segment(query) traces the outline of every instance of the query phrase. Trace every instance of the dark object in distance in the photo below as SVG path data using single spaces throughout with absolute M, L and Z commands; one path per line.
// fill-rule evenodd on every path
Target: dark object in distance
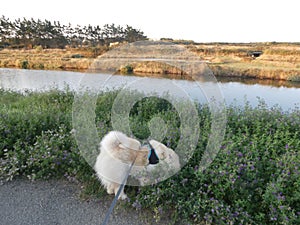
M 260 56 L 260 55 L 264 53 L 261 51 L 249 51 L 247 54 L 247 55 L 253 57 L 251 58 L 256 58 Z

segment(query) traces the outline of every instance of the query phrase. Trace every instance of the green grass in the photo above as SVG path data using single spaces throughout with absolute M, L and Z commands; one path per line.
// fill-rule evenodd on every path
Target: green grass
M 228 120 L 225 138 L 216 158 L 210 166 L 202 172 L 197 169 L 205 148 L 210 132 L 211 117 L 208 107 L 204 105 L 200 105 L 198 110 L 201 133 L 196 150 L 192 158 L 182 169 L 178 174 L 158 184 L 145 187 L 125 187 L 131 201 L 122 204 L 141 210 L 146 209 L 152 211 L 154 218 L 158 220 L 165 215 L 170 215 L 175 224 L 300 224 L 300 173 L 299 169 L 300 161 L 300 109 L 296 108 L 292 111 L 284 112 L 278 107 L 269 109 L 263 101 L 259 106 L 254 108 L 246 104 L 245 108 L 229 107 L 227 111 Z M 65 178 L 74 181 L 80 182 L 85 188 L 82 195 L 86 198 L 91 197 L 103 198 L 106 194 L 97 180 L 92 169 L 80 154 L 72 131 L 72 107 L 74 94 L 70 92 L 51 91 L 44 93 L 30 93 L 22 94 L 1 90 L 0 96 L 0 179 L 5 182 L 18 176 L 25 176 L 31 179 Z M 169 130 L 163 142 L 174 149 L 180 136 L 179 130 L 180 124 L 178 115 L 173 107 L 167 101 L 154 98 L 147 98 L 135 104 L 130 114 L 130 124 L 135 135 L 144 139 L 149 133 L 147 124 L 153 116 L 160 116 L 168 125 Z M 100 138 L 112 129 L 110 118 L 110 110 L 118 91 L 99 94 L 97 98 L 95 123 Z

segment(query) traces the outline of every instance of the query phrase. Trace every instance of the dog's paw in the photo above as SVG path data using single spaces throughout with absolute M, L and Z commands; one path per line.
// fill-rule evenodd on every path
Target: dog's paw
M 114 190 L 113 189 L 109 189 L 108 187 L 107 192 L 109 195 L 114 194 Z
M 124 193 L 120 194 L 121 195 L 117 198 L 120 200 L 125 200 L 129 197 Z

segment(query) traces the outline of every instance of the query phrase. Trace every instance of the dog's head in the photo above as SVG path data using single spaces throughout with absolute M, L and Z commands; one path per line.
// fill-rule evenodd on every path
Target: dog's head
M 167 147 L 163 144 L 155 140 L 150 140 L 149 142 L 155 152 L 155 154 L 159 160 L 155 160 L 156 164 L 150 164 L 142 169 L 143 170 L 136 168 L 133 172 L 135 177 L 139 180 L 141 186 L 142 185 L 143 186 L 155 183 L 163 180 L 166 179 L 175 174 L 180 170 L 180 164 L 178 155 L 171 149 Z M 144 151 L 148 150 L 149 156 L 151 156 L 151 149 L 148 144 L 145 145 L 141 147 Z
M 161 162 L 162 162 L 165 164 L 167 164 L 174 169 L 178 170 L 179 172 L 180 168 L 180 164 L 178 155 L 174 151 L 163 144 L 155 140 L 150 140 L 150 144 L 152 145 L 155 150 L 157 155 Z

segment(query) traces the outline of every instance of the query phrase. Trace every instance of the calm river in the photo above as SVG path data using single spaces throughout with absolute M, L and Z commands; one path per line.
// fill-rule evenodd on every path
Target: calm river
M 36 91 L 46 91 L 55 88 L 62 90 L 68 88 L 75 91 L 81 88 L 85 88 L 99 90 L 106 90 L 114 88 L 120 88 L 126 86 L 133 86 L 144 89 L 146 83 L 150 88 L 154 86 L 154 91 L 176 87 L 178 90 L 187 94 L 192 98 L 201 102 L 207 102 L 207 96 L 206 91 L 211 91 L 212 93 L 216 90 L 221 94 L 227 105 L 233 104 L 243 106 L 247 100 L 253 107 L 259 103 L 260 99 L 264 100 L 269 107 L 276 105 L 280 106 L 283 110 L 290 110 L 296 107 L 300 107 L 300 83 L 294 83 L 270 81 L 246 80 L 226 80 L 217 78 L 218 82 L 216 83 L 203 81 L 199 82 L 182 80 L 174 80 L 162 78 L 145 78 L 133 76 L 127 76 L 115 75 L 111 76 L 104 74 L 88 74 L 80 72 L 58 71 L 8 69 L 7 69 L 0 69 L 0 88 L 7 90 L 23 91 L 27 90 Z

